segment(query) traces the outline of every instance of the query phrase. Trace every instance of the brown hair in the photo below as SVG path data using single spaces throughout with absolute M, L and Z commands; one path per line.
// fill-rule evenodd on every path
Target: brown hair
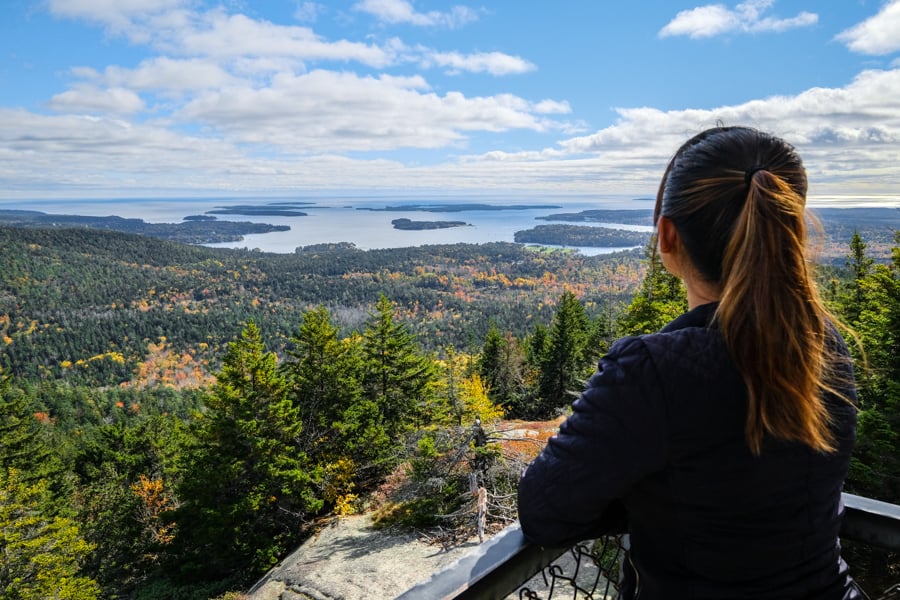
M 748 445 L 755 454 L 760 453 L 764 436 L 801 442 L 821 452 L 834 450 L 829 415 L 822 392 L 837 393 L 833 384 L 831 335 L 838 335 L 830 327 L 832 319 L 819 296 L 806 254 L 806 174 L 801 160 L 792 146 L 772 135 L 744 127 L 718 127 L 700 133 L 683 144 L 668 164 L 658 192 L 654 221 L 663 215 L 671 220 L 694 267 L 704 279 L 722 290 L 715 321 L 748 388 L 748 410 L 745 433 Z

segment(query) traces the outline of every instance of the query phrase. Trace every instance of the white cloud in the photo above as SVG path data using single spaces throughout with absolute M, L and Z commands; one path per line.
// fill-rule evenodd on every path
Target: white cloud
M 570 157 L 596 157 L 613 167 L 610 171 L 620 169 L 652 179 L 679 145 L 690 136 L 719 122 L 729 125 L 748 125 L 778 134 L 797 146 L 806 163 L 812 182 L 822 188 L 839 181 L 845 191 L 856 185 L 878 186 L 884 189 L 897 189 L 900 182 L 895 166 L 900 160 L 900 107 L 893 100 L 900 92 L 900 70 L 876 71 L 861 72 L 848 86 L 840 88 L 813 88 L 795 96 L 779 96 L 708 110 L 663 111 L 651 108 L 618 109 L 619 119 L 616 124 L 592 134 L 562 141 L 559 146 Z M 616 177 L 612 171 L 604 176 Z
M 878 14 L 837 35 L 835 39 L 845 43 L 850 50 L 864 54 L 879 55 L 892 53 L 900 50 L 900 0 L 893 0 L 882 7 Z
M 565 124 L 536 116 L 552 108 L 559 112 L 565 104 L 546 100 L 536 105 L 514 95 L 498 95 L 486 97 L 467 97 L 458 92 L 449 92 L 442 96 L 432 92 L 423 77 L 360 76 L 353 73 L 317 70 L 301 75 L 282 73 L 274 77 L 270 86 L 260 88 L 244 85 L 201 93 L 176 114 L 183 121 L 198 121 L 213 127 L 227 139 L 240 143 L 261 144 L 280 148 L 287 153 L 309 154 L 326 151 L 355 151 L 394 150 L 400 148 L 437 148 L 465 144 L 467 133 L 480 131 L 497 132 L 519 129 L 538 131 L 564 130 Z
M 81 113 L 106 115 L 107 114 L 123 115 L 136 113 L 142 111 L 145 107 L 143 100 L 133 91 L 119 87 L 101 89 L 88 84 L 83 84 L 54 96 L 49 103 L 49 107 L 57 112 L 81 114 Z
M 437 52 L 420 47 L 423 57 L 421 61 L 424 67 L 435 65 L 448 69 L 452 73 L 465 72 L 484 72 L 495 75 L 519 74 L 535 70 L 535 65 L 519 57 L 497 52 L 487 52 L 468 54 L 464 54 L 457 52 Z
M 406 0 L 363 0 L 354 5 L 355 9 L 372 15 L 381 21 L 390 24 L 405 23 L 420 26 L 441 26 L 451 28 L 455 28 L 477 20 L 478 16 L 477 12 L 465 6 L 453 6 L 449 12 L 430 11 L 426 13 L 417 12 L 411 3 Z
M 344 40 L 333 42 L 326 41 L 306 27 L 277 25 L 269 22 L 254 20 L 242 15 L 229 15 L 219 12 L 205 14 L 203 25 L 189 31 L 181 32 L 177 41 L 179 51 L 188 55 L 223 58 L 242 57 L 267 57 L 280 56 L 306 60 L 354 61 L 373 67 L 384 67 L 394 60 L 393 52 L 376 46 Z
M 548 99 L 538 102 L 534 107 L 534 112 L 541 114 L 567 114 L 571 113 L 571 107 L 568 102 L 562 101 L 563 102 Z
M 791 29 L 813 25 L 818 22 L 818 15 L 803 11 L 790 18 L 763 17 L 763 14 L 774 5 L 775 0 L 748 0 L 731 9 L 722 4 L 711 4 L 679 12 L 671 21 L 660 30 L 659 37 L 686 36 L 694 39 L 711 37 L 729 33 L 749 33 L 780 32 Z
M 130 35 L 134 33 L 133 29 L 136 20 L 143 20 L 152 15 L 169 15 L 169 18 L 182 14 L 181 9 L 191 4 L 191 0 L 46 0 L 51 13 L 57 16 L 82 19 L 103 24 L 112 31 L 118 34 Z
M 234 83 L 234 77 L 216 63 L 199 59 L 180 60 L 163 57 L 159 57 L 142 62 L 136 69 L 127 69 L 115 66 L 108 67 L 103 75 L 107 85 L 127 87 L 131 89 L 168 92 L 182 92 L 224 86 Z

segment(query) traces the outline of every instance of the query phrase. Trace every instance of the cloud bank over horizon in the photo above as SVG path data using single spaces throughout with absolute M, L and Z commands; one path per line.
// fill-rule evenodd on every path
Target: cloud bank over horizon
M 96 40 L 95 54 L 77 50 L 64 69 L 51 71 L 46 83 L 14 102 L 0 100 L 0 198 L 59 197 L 117 197 L 183 194 L 265 194 L 330 190 L 438 190 L 637 195 L 652 193 L 668 158 L 686 137 L 718 123 L 751 125 L 780 135 L 797 146 L 809 169 L 813 194 L 900 197 L 900 64 L 900 0 L 889 1 L 872 14 L 844 16 L 842 23 L 826 10 L 779 12 L 776 0 L 750 0 L 732 5 L 712 4 L 663 10 L 643 23 L 628 21 L 631 35 L 650 52 L 646 69 L 679 52 L 688 58 L 746 43 L 761 49 L 786 36 L 804 36 L 804 52 L 843 52 L 849 75 L 827 77 L 828 83 L 790 91 L 790 73 L 767 89 L 741 89 L 741 76 L 716 84 L 734 92 L 734 100 L 712 104 L 699 88 L 694 102 L 673 107 L 662 85 L 655 95 L 634 93 L 633 104 L 587 104 L 581 96 L 606 98 L 608 83 L 582 75 L 593 69 L 602 74 L 629 60 L 597 52 L 563 56 L 543 55 L 533 44 L 544 33 L 540 11 L 522 17 L 505 39 L 491 37 L 491 23 L 513 19 L 496 8 L 451 4 L 428 10 L 408 0 L 362 0 L 337 7 L 311 2 L 284 2 L 283 13 L 235 12 L 222 5 L 182 0 L 49 0 L 41 17 L 26 15 L 37 26 L 63 28 Z M 3 89 L 11 89 L 14 72 L 0 72 Z M 633 68 L 635 82 L 641 83 L 641 70 Z

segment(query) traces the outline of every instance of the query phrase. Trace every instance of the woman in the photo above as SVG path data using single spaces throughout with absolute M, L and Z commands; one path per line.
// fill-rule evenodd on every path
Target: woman
M 807 178 L 801 161 L 793 148 L 779 138 L 745 127 L 716 127 L 687 140 L 670 161 L 658 191 L 655 212 L 658 250 L 665 267 L 684 281 L 690 310 L 653 335 L 622 338 L 610 349 L 558 433 L 526 471 L 519 485 L 519 516 L 524 535 L 542 546 L 563 546 L 621 529 L 630 533 L 629 569 L 635 582 L 634 597 L 643 600 L 758 598 L 773 599 L 847 599 L 860 597 L 840 555 L 838 532 L 842 512 L 841 493 L 855 437 L 855 390 L 848 352 L 819 297 L 805 255 Z

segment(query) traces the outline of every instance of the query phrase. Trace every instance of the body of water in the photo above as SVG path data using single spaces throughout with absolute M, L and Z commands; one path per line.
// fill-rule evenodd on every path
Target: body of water
M 344 197 L 319 199 L 303 198 L 196 198 L 97 200 L 30 200 L 26 202 L 0 202 L 0 208 L 37 210 L 45 213 L 93 216 L 116 216 L 141 219 L 151 223 L 178 223 L 188 216 L 201 215 L 217 208 L 239 205 L 267 206 L 293 202 L 309 202 L 306 206 L 285 207 L 305 212 L 308 216 L 214 215 L 220 220 L 259 222 L 291 226 L 289 231 L 247 235 L 242 241 L 211 245 L 218 247 L 246 248 L 279 253 L 292 253 L 297 247 L 323 243 L 351 242 L 361 249 L 394 248 L 435 244 L 513 242 L 515 232 L 552 222 L 538 219 L 556 213 L 573 213 L 593 209 L 651 209 L 653 201 L 630 199 L 551 198 L 530 199 L 469 197 L 448 199 L 381 197 L 376 198 Z M 377 210 L 387 206 L 477 204 L 499 207 L 524 206 L 529 208 L 508 208 L 501 210 L 465 210 L 450 212 L 435 212 L 418 210 L 388 211 Z M 467 226 L 431 230 L 409 231 L 394 229 L 391 222 L 399 217 L 416 221 L 464 221 Z M 590 225 L 650 232 L 650 227 L 611 223 L 590 223 Z M 585 254 L 607 253 L 624 248 L 578 248 Z

